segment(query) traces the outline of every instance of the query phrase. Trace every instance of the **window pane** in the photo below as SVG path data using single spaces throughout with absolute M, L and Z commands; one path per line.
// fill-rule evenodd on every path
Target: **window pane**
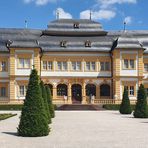
M 6 88 L 5 87 L 1 87 L 1 97 L 6 97 Z
M 61 70 L 67 70 L 67 62 L 63 62 L 63 69 Z
M 128 68 L 128 60 L 126 58 L 124 61 L 124 68 Z
M 100 64 L 101 68 L 101 71 L 104 71 L 105 70 L 104 66 L 105 68 L 104 63 L 105 62 L 101 62 Z
M 47 70 L 47 61 L 43 61 L 43 69 L 46 70 Z
M 25 67 L 24 60 L 25 59 L 19 59 L 19 66 L 20 68 L 24 68 Z
M 62 70 L 62 63 L 60 62 L 58 62 L 58 70 Z
M 48 70 L 52 70 L 53 68 L 53 63 L 49 61 L 48 62 Z
M 25 64 L 25 68 L 30 68 L 30 59 L 26 59 L 24 60 Z
M 96 62 L 92 62 L 91 65 L 92 71 L 95 71 L 96 68 L 95 63 Z
M 134 86 L 130 86 L 130 93 L 129 91 L 130 95 L 132 95 L 133 97 L 134 93 Z
M 86 70 L 90 70 L 90 62 L 86 62 Z
M 20 94 L 20 96 L 24 96 L 25 94 L 25 86 L 19 86 Z
M 77 62 L 77 65 L 76 70 L 81 70 L 81 62 Z
M 72 62 L 72 70 L 76 70 L 76 62 Z
M 110 66 L 109 62 L 106 62 L 105 65 L 105 70 L 108 71 L 110 70 Z
M 1 64 L 2 68 L 2 71 L 6 71 L 6 62 L 4 61 L 2 61 L 2 66 Z
M 146 64 L 148 63 L 144 64 L 144 71 L 147 72 L 148 72 L 148 64 Z
M 134 69 L 134 60 L 130 60 L 130 68 Z

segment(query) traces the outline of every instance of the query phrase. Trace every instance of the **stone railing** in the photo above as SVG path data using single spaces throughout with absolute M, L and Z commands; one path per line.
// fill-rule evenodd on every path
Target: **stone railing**
M 94 104 L 115 104 L 116 103 L 114 99 L 94 99 Z

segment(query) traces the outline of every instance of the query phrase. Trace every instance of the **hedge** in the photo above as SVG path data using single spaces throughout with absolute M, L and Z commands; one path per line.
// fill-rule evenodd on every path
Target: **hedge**
M 103 108 L 109 110 L 119 110 L 120 108 L 120 104 L 106 104 L 108 105 L 103 105 Z M 135 106 L 136 105 L 131 105 L 132 110 L 134 110 Z
M 11 105 L 13 104 L 9 105 L 11 104 L 7 105 L 0 105 L 0 110 L 8 110 L 21 111 L 23 106 L 24 105 L 19 104 L 15 105 L 17 104 Z M 58 108 L 56 107 L 58 106 L 54 105 L 55 110 Z

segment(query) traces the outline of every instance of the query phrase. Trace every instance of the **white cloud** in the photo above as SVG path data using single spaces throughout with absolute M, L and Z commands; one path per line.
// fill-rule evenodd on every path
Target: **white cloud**
M 62 19 L 71 19 L 72 17 L 72 15 L 70 13 L 66 12 L 65 11 L 63 8 L 58 8 L 56 12 L 55 10 L 53 13 L 55 16 L 58 10 L 59 14 L 59 18 Z
M 56 2 L 58 0 L 24 0 L 24 2 L 28 4 L 29 3 L 33 2 L 37 5 L 45 5 L 50 2 Z
M 127 22 L 125 23 L 130 25 L 132 22 L 132 17 L 130 16 L 128 16 L 124 18 L 124 22 Z
M 103 20 L 104 19 L 109 20 L 115 17 L 116 15 L 116 13 L 114 11 L 110 10 L 101 10 L 97 11 L 92 11 L 92 19 L 97 20 Z M 89 19 L 90 17 L 90 10 L 84 10 L 86 11 L 82 11 L 80 14 L 80 18 L 83 19 Z
M 101 8 L 107 8 L 113 5 L 118 4 L 128 3 L 135 4 L 137 3 L 137 0 L 97 0 L 98 6 L 99 4 Z

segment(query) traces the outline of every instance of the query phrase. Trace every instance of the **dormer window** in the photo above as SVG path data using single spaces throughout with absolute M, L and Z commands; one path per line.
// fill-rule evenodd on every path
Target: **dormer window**
M 68 42 L 65 41 L 61 41 L 60 44 L 61 47 L 66 47 L 66 43 Z
M 85 43 L 85 47 L 91 47 L 91 43 L 88 39 Z
M 73 27 L 76 29 L 80 28 L 79 27 L 79 23 L 74 23 Z

